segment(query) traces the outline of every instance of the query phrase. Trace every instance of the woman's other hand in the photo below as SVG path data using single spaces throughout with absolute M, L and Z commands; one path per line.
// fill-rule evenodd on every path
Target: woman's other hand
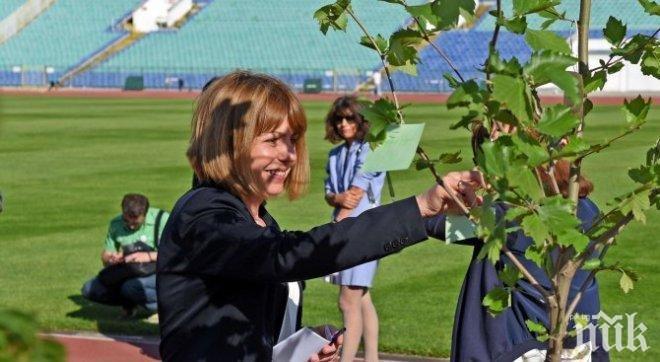
M 348 191 L 336 194 L 332 198 L 333 206 L 337 207 L 341 207 L 347 209 L 354 209 L 359 203 L 362 197 L 363 193 L 362 189 L 356 188 L 352 188 L 348 190 Z
M 435 185 L 423 193 L 417 196 L 417 200 L 422 217 L 430 217 L 442 213 L 462 213 L 462 210 L 445 189 L 454 194 L 459 201 L 468 208 L 479 205 L 482 201 L 476 194 L 476 189 L 483 187 L 482 183 L 483 178 L 478 171 L 461 171 L 448 173 L 443 179 L 444 188 L 439 185 Z
M 309 358 L 309 362 L 334 362 L 340 360 L 340 353 L 341 347 L 343 343 L 343 335 L 340 335 L 335 342 L 325 345 L 317 355 L 313 355 Z

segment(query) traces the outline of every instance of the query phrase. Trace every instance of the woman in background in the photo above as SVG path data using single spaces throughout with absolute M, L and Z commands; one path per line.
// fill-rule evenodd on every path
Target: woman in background
M 337 222 L 347 217 L 353 217 L 380 204 L 380 196 L 385 176 L 383 172 L 363 172 L 362 166 L 370 149 L 364 138 L 368 130 L 368 123 L 360 116 L 357 100 L 354 96 L 344 96 L 335 100 L 326 118 L 326 132 L 325 139 L 334 144 L 344 142 L 330 151 L 326 168 L 327 176 L 325 183 L 325 198 L 328 204 L 333 207 L 332 220 Z M 340 286 L 338 305 L 342 313 L 346 330 L 343 349 L 342 361 L 352 361 L 355 357 L 362 337 L 364 337 L 365 361 L 378 361 L 378 316 L 369 292 L 377 267 L 378 260 L 374 260 L 334 274 L 330 278 L 332 283 Z

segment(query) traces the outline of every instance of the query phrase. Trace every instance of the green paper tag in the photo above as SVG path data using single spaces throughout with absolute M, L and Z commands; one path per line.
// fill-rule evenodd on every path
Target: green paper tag
M 368 154 L 362 169 L 365 172 L 377 172 L 397 170 L 404 170 L 409 168 L 419 144 L 424 127 L 424 123 L 420 124 L 412 124 L 392 125 L 387 128 L 387 135 L 385 141 L 373 151 Z
M 447 215 L 445 223 L 445 241 L 447 244 L 477 237 L 476 236 L 476 225 L 465 216 L 453 215 Z

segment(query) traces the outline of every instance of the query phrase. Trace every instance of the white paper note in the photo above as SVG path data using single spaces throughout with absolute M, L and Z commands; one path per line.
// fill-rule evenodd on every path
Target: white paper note
M 310 356 L 319 352 L 325 345 L 331 342 L 308 328 L 302 328 L 291 336 L 277 344 L 273 349 L 273 362 L 307 362 Z

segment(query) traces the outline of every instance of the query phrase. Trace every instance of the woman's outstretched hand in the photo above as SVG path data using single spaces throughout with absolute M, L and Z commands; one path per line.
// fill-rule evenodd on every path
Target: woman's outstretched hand
M 480 187 L 484 187 L 483 182 L 483 178 L 478 171 L 460 171 L 449 173 L 442 179 L 444 184 L 445 188 L 439 185 L 435 185 L 423 193 L 416 197 L 422 217 L 430 217 L 442 213 L 448 213 L 461 214 L 462 210 L 445 189 L 446 187 L 462 204 L 468 208 L 479 205 L 482 200 L 477 196 L 475 191 Z

